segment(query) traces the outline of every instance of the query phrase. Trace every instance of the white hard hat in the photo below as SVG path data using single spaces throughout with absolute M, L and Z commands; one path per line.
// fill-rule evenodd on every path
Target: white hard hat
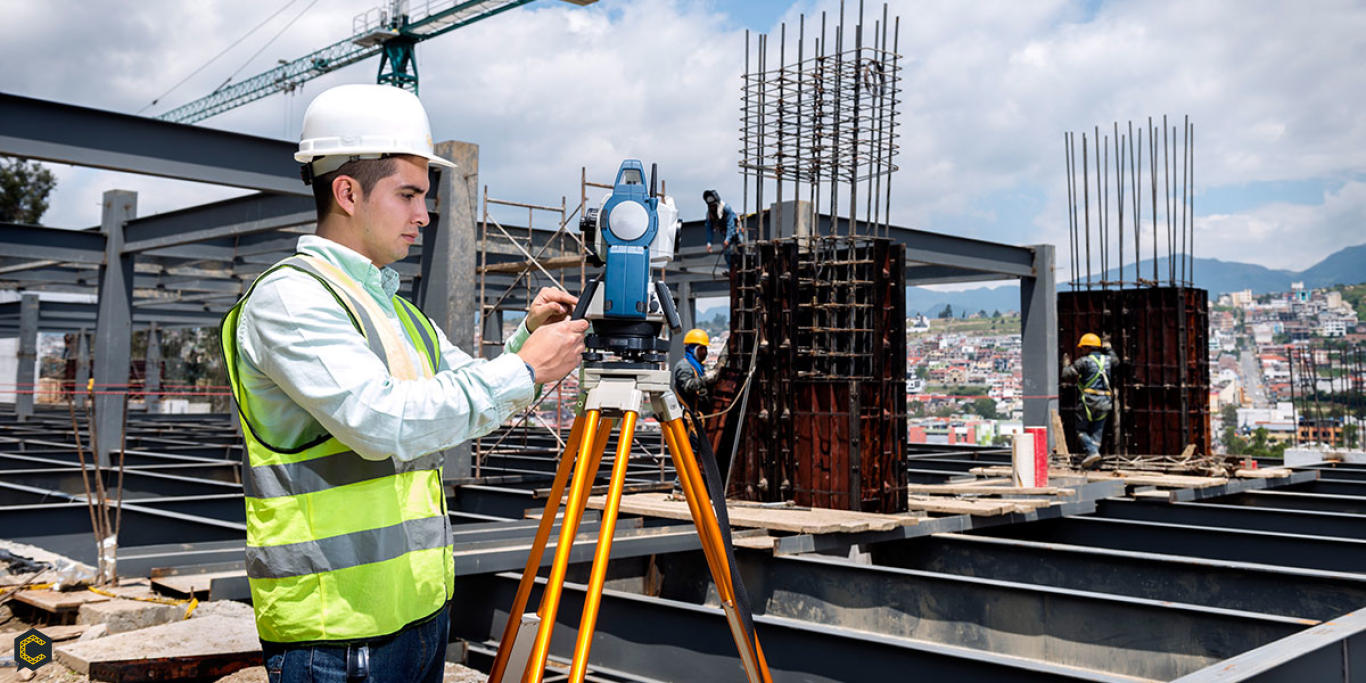
M 304 116 L 299 148 L 294 157 L 297 162 L 311 165 L 313 175 L 321 175 L 335 170 L 353 158 L 379 158 L 384 155 L 404 154 L 425 157 L 430 163 L 455 169 L 451 161 L 435 155 L 428 116 L 417 96 L 410 92 L 393 86 L 374 84 L 349 84 L 330 88 L 313 99 Z

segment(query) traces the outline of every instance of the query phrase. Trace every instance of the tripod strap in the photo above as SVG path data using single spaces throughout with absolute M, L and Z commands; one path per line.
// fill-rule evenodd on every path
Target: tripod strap
M 725 498 L 724 484 L 713 449 L 703 430 L 699 415 L 690 407 L 684 406 L 694 427 L 688 435 L 696 434 L 703 457 L 699 458 L 702 464 L 704 476 L 714 512 L 723 537 L 725 554 L 733 586 L 736 611 L 750 637 L 752 650 L 751 655 L 755 662 L 760 662 L 757 651 L 757 632 L 754 625 L 750 600 L 741 575 L 735 555 Z

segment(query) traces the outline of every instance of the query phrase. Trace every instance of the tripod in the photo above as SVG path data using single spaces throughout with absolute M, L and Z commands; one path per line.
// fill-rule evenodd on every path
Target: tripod
M 669 372 L 638 363 L 618 363 L 618 367 L 584 366 L 582 413 L 575 419 L 550 491 L 489 678 L 491 683 L 499 683 L 512 665 L 524 665 L 520 677 L 523 682 L 540 683 L 544 673 L 572 545 L 611 430 L 618 419 L 622 424 L 574 651 L 569 681 L 583 682 L 606 574 L 636 421 L 644 400 L 648 398 L 670 453 L 725 615 L 750 683 L 772 683 L 746 604 L 737 604 L 733 551 L 720 527 L 683 420 L 683 412 L 671 388 Z M 524 613 L 567 482 L 570 489 L 550 571 L 537 613 Z M 534 639 L 527 627 L 536 625 Z

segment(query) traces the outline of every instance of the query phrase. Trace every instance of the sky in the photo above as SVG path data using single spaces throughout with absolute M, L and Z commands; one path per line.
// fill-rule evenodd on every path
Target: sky
M 899 19 L 904 84 L 897 173 L 893 174 L 893 224 L 1017 244 L 1056 243 L 1060 270 L 1070 262 L 1063 134 L 1167 115 L 1175 122 L 1188 115 L 1195 128 L 1195 255 L 1296 270 L 1307 268 L 1334 251 L 1366 240 L 1366 3 L 1347 1 L 1110 2 L 1055 0 L 989 2 L 894 0 L 888 11 Z M 586 8 L 556 0 L 540 0 L 418 45 L 421 91 L 436 137 L 480 144 L 480 181 L 493 197 L 542 204 L 577 203 L 580 168 L 606 182 L 624 157 L 657 163 L 686 220 L 702 216 L 701 190 L 713 187 L 735 205 L 741 200 L 738 130 L 746 32 L 776 34 L 782 24 L 838 11 L 838 0 L 602 0 Z M 111 0 L 0 0 L 1 91 L 122 112 L 155 115 L 207 93 L 231 77 L 245 78 L 350 35 L 353 17 L 384 0 L 224 0 L 117 2 Z M 44 224 L 83 228 L 99 224 L 99 197 L 108 188 L 137 190 L 141 216 L 243 194 L 231 188 L 53 165 L 60 181 Z M 302 113 L 313 96 L 335 84 L 374 81 L 377 61 L 372 59 L 313 80 L 294 94 L 277 94 L 200 123 L 205 126 L 297 141 Z M 213 62 L 208 61 L 264 21 L 263 26 Z M 869 2 L 869 22 L 882 5 Z

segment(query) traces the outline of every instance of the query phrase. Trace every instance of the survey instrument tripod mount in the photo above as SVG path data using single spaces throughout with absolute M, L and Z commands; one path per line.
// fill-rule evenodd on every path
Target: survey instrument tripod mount
M 492 683 L 508 680 L 539 683 L 543 678 L 573 543 L 613 425 L 620 420 L 620 432 L 569 673 L 570 682 L 582 682 L 587 674 L 588 658 L 610 558 L 610 552 L 637 420 L 647 400 L 659 422 L 732 635 L 749 683 L 772 683 L 746 603 L 728 537 L 719 524 L 702 472 L 692 450 L 682 408 L 671 388 L 669 372 L 652 363 L 611 361 L 585 364 L 582 371 L 579 410 L 557 469 L 488 680 Z M 568 495 L 550 569 L 536 613 L 525 612 L 566 487 Z

